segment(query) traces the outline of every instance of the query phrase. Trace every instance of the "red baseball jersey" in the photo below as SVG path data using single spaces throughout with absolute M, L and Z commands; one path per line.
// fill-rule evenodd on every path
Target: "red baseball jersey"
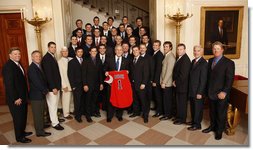
M 132 103 L 133 101 L 131 84 L 129 80 L 127 71 L 126 70 L 122 70 L 120 71 L 109 71 L 109 75 L 111 75 L 113 79 L 113 81 L 111 85 L 111 90 L 110 101 L 112 105 L 118 108 L 124 108 L 129 107 Z

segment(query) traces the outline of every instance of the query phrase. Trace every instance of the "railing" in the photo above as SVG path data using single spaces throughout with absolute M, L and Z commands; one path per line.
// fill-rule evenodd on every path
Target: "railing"
M 93 9 L 98 9 L 99 12 L 102 12 L 109 16 L 111 16 L 115 18 L 116 19 L 120 19 L 124 16 L 128 16 L 129 22 L 130 23 L 134 25 L 136 17 L 142 17 L 143 19 L 143 24 L 149 25 L 149 12 L 130 3 L 124 0 L 82 0 L 84 6 L 85 5 L 90 5 L 90 8 Z M 78 1 L 82 1 L 80 0 L 75 0 Z

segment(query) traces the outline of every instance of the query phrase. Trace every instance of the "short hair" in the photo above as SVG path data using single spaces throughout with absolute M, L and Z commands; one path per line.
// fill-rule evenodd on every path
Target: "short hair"
M 82 23 L 84 22 L 80 19 L 77 19 L 76 22 L 77 25 L 77 22 L 81 21 Z
M 142 17 L 138 17 L 137 16 L 136 21 L 139 20 L 143 21 L 143 18 Z
M 112 27 L 111 30 L 115 29 L 117 32 L 117 28 L 116 27 Z
M 70 39 L 74 38 L 72 37 L 78 37 L 74 35 L 72 35 Z
M 121 47 L 122 49 L 122 46 L 120 45 L 116 45 L 114 49 L 116 50 L 117 48 Z
M 139 46 L 136 45 L 132 47 L 132 51 L 134 48 L 138 48 L 139 50 Z
M 109 16 L 111 17 L 108 17 L 107 21 L 111 19 L 113 21 L 114 21 L 113 17 Z
M 146 47 L 147 46 L 143 43 L 142 42 L 139 46 L 139 47 L 142 46 Z
M 125 44 L 129 46 L 130 47 L 128 42 L 124 42 L 126 41 L 122 42 L 121 46 L 122 45 Z
M 11 47 L 9 50 L 9 54 L 13 53 L 11 52 L 18 50 L 16 51 L 21 51 L 19 47 Z
M 87 23 L 86 22 L 85 27 L 89 25 L 90 26 L 92 26 L 91 23 Z
M 93 19 L 93 21 L 96 19 L 100 20 L 99 19 L 98 15 L 97 17 L 96 15 Z
M 108 38 L 104 35 L 99 36 L 102 37 L 100 38 L 105 37 L 106 39 Z
M 147 36 L 149 40 L 149 35 L 145 33 L 142 37 Z
M 121 24 L 120 22 L 119 27 L 121 26 L 125 27 L 125 26 L 122 22 Z
M 106 45 L 104 44 L 99 44 L 98 48 L 100 48 L 102 46 L 106 47 Z
M 171 50 L 173 49 L 173 45 L 171 41 L 165 41 L 163 45 L 163 46 L 167 44 L 170 46 Z
M 64 45 L 61 49 L 61 52 L 63 50 L 67 50 L 68 52 L 68 48 L 65 46 Z
M 131 28 L 133 31 L 133 27 L 131 25 L 127 25 L 126 29 L 127 28 Z
M 52 45 L 56 45 L 56 43 L 52 41 L 51 40 L 48 44 L 48 48 Z
M 224 48 L 224 46 L 221 42 L 217 41 L 212 44 L 212 49 L 215 45 L 219 45 L 223 50 Z
M 83 52 L 83 48 L 79 46 L 75 48 L 75 52 L 79 51 L 77 50 L 82 50 Z
M 185 50 L 186 48 L 185 44 L 181 43 L 180 43 L 176 46 L 178 47 L 183 46 L 184 48 Z
M 160 40 L 156 40 L 152 43 L 155 44 L 153 43 L 158 43 L 160 47 L 161 45 L 161 41 Z
M 127 16 L 123 16 L 122 19 L 123 21 L 124 18 L 128 19 L 128 17 Z
M 198 48 L 202 50 L 203 50 L 202 46 L 200 45 L 196 45 L 193 47 L 193 51 L 195 48 Z
M 41 53 L 39 50 L 34 50 L 31 54 L 32 55 L 36 53 L 42 54 Z
M 93 30 L 94 33 L 96 29 L 97 30 L 100 32 L 99 28 L 94 28 L 94 32 Z
M 77 28 L 76 30 L 76 34 L 79 30 L 80 31 L 83 33 L 83 30 L 81 28 Z
M 91 46 L 89 49 L 89 53 L 92 49 L 96 49 L 97 52 L 97 47 L 95 46 Z
M 129 37 L 129 39 L 130 41 L 130 38 L 134 38 L 136 42 L 136 37 L 132 35 Z
M 101 24 L 104 25 L 106 23 L 107 24 L 109 23 L 105 21 Z
M 92 39 L 92 35 L 86 35 L 85 38 L 86 41 L 88 37 L 91 37 Z

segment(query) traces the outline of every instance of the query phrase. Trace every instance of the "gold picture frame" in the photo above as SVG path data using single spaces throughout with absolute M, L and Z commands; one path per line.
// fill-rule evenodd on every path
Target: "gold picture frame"
M 212 50 L 211 46 L 214 41 L 221 41 L 224 45 L 224 55 L 229 58 L 232 59 L 239 59 L 240 57 L 241 42 L 242 34 L 243 13 L 244 7 L 242 6 L 231 6 L 227 7 L 201 7 L 201 32 L 200 30 L 201 36 L 200 41 L 201 45 L 204 49 L 204 58 L 207 59 L 213 57 Z M 218 23 L 221 19 L 223 23 L 222 32 L 220 32 L 220 28 L 218 27 Z M 228 28 L 227 32 L 226 30 L 226 25 Z M 219 34 L 218 36 L 216 35 Z

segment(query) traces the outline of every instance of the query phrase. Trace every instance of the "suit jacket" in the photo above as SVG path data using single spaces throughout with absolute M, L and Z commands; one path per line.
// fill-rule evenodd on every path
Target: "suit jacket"
M 130 53 L 129 51 L 127 57 L 124 57 L 125 58 L 130 62 L 133 61 L 133 55 L 131 54 Z M 124 54 L 122 55 L 124 56 Z
M 61 85 L 62 83 L 62 89 L 68 87 L 68 90 L 71 91 L 71 88 L 68 76 L 68 62 L 73 58 L 69 57 L 67 58 L 61 57 L 58 61 L 59 69 L 61 77 L 61 82 L 62 80 Z
M 107 40 L 107 45 L 113 48 L 115 47 L 116 43 L 115 38 L 113 41 L 113 37 L 108 37 Z
M 166 87 L 172 87 L 173 78 L 172 78 L 174 66 L 176 60 L 175 56 L 171 50 L 170 52 L 166 54 L 164 60 L 163 58 L 162 66 L 162 70 L 160 78 L 160 82 L 161 84 L 165 84 Z
M 111 31 L 109 29 L 106 37 L 108 38 L 112 36 L 111 33 Z M 102 30 L 101 35 L 101 36 L 104 35 L 105 36 L 104 32 Z
M 148 69 L 149 71 L 148 76 L 148 80 L 151 84 L 152 79 L 153 81 L 154 71 L 153 73 L 154 68 L 152 67 L 154 67 L 153 63 L 153 59 L 152 56 L 151 56 L 146 53 L 144 57 L 145 61 L 145 65 L 146 65 L 150 68 Z
M 147 49 L 146 53 L 151 56 L 153 56 L 154 52 L 152 45 L 152 44 L 149 43 L 147 47 Z
M 77 43 L 77 44 L 79 47 L 83 47 L 85 44 L 85 36 L 82 36 L 81 40 L 82 41 Z M 78 38 L 77 39 L 78 41 Z
M 116 63 L 115 56 L 112 57 L 106 62 L 105 67 L 106 69 L 104 70 L 109 71 L 115 71 L 116 69 Z M 126 58 L 122 57 L 122 62 L 121 63 L 120 70 L 129 70 L 129 62 Z
M 180 59 L 176 61 L 173 72 L 173 81 L 175 81 L 176 85 L 176 92 L 181 93 L 186 93 L 188 90 L 188 84 L 189 74 L 191 67 L 191 62 L 187 54 L 184 54 Z
M 84 60 L 82 67 L 83 83 L 83 85 L 87 85 L 90 88 L 99 88 L 99 85 L 103 83 L 102 68 L 102 63 L 100 59 L 96 57 L 96 64 L 94 64 L 92 58 L 90 57 L 86 60 Z
M 83 47 L 83 59 L 85 59 L 89 57 L 90 55 L 89 51 L 90 47 L 89 48 L 86 44 L 84 45 L 83 45 L 82 49 Z
M 190 69 L 189 80 L 189 97 L 197 98 L 196 97 L 197 94 L 201 94 L 202 96 L 206 94 L 207 75 L 208 69 L 208 65 L 206 61 L 202 56 L 197 62 L 195 65 L 195 60 L 192 61 L 191 70 Z
M 226 28 L 223 28 L 223 35 L 221 36 L 219 32 L 219 28 L 217 26 L 214 31 L 213 33 L 212 31 L 212 38 L 211 36 L 212 42 L 213 44 L 215 41 L 219 41 L 224 44 L 228 44 L 228 40 Z
M 153 67 L 151 67 L 155 70 L 153 70 L 154 74 L 153 79 L 152 78 L 153 83 L 160 84 L 160 77 L 162 69 L 162 62 L 164 58 L 164 57 L 161 51 L 160 50 L 155 54 L 154 54 L 152 58 L 153 58 Z
M 233 61 L 223 56 L 218 62 L 212 70 L 212 65 L 214 58 L 209 59 L 208 64 L 208 95 L 209 99 L 215 100 L 219 99 L 218 98 L 217 94 L 222 91 L 227 93 L 227 96 L 225 97 L 229 96 L 231 88 L 233 83 L 235 71 L 235 65 Z
M 148 81 L 149 69 L 148 65 L 145 64 L 145 58 L 144 58 L 140 56 L 139 57 L 136 63 L 134 64 L 133 60 L 132 62 L 131 60 L 130 67 L 130 79 L 136 90 L 140 90 L 140 85 L 142 84 L 147 85 Z
M 48 92 L 47 83 L 46 78 L 42 70 L 33 62 L 32 62 L 29 67 L 28 70 L 28 76 L 30 88 L 29 92 L 29 96 L 30 100 L 44 100 L 45 98 L 45 96 Z
M 68 48 L 68 57 L 70 57 L 74 58 L 76 56 L 75 51 L 75 50 L 72 45 L 71 43 L 70 46 Z
M 103 27 L 99 25 L 100 35 L 103 31 Z M 94 32 L 95 26 L 93 24 L 92 29 L 92 34 Z
M 76 36 L 76 33 L 78 28 L 74 30 L 73 29 L 72 34 L 74 36 Z M 83 33 L 84 36 L 86 34 L 86 30 L 84 29 L 82 29 Z
M 81 65 L 76 57 L 73 58 L 73 59 L 69 61 L 68 65 L 68 69 L 67 73 L 71 87 L 72 89 L 77 88 L 82 88 L 82 63 Z
M 41 63 L 42 67 L 46 77 L 49 91 L 51 91 L 55 88 L 59 90 L 61 89 L 61 78 L 59 70 L 59 67 L 56 59 L 48 52 L 44 55 L 44 56 Z

